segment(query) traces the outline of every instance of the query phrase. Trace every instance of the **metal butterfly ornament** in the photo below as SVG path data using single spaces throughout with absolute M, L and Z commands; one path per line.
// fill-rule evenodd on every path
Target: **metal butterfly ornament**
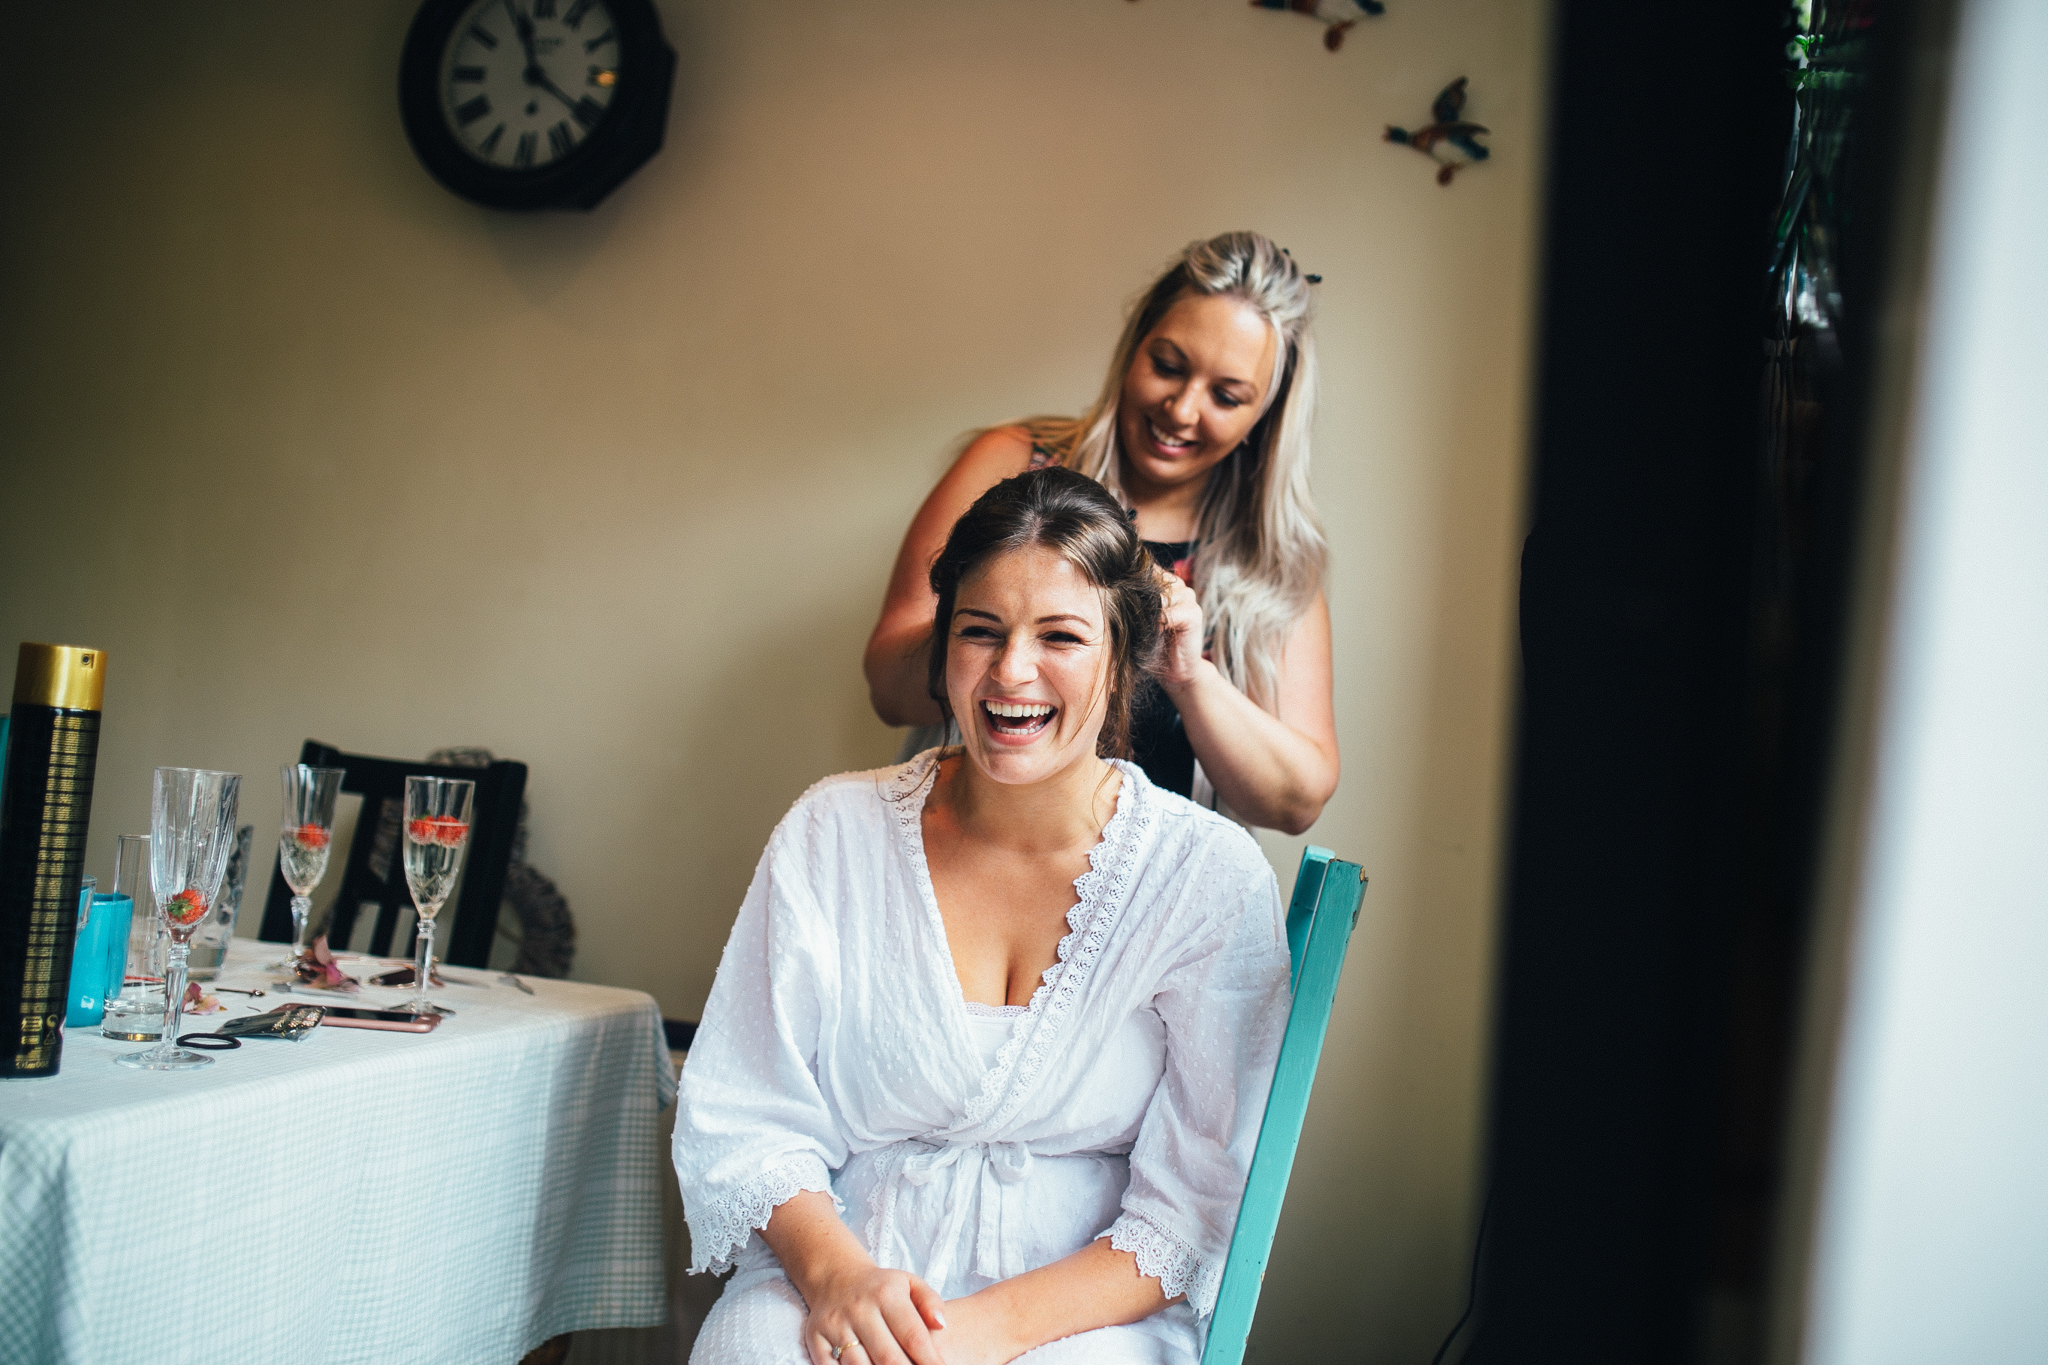
M 1412 131 L 1389 125 L 1384 136 L 1386 141 L 1410 146 L 1438 163 L 1437 184 L 1448 186 L 1458 168 L 1489 158 L 1490 149 L 1476 141 L 1475 135 L 1490 133 L 1485 126 L 1460 119 L 1466 100 L 1467 77 L 1458 77 L 1437 95 L 1432 107 L 1433 123 Z

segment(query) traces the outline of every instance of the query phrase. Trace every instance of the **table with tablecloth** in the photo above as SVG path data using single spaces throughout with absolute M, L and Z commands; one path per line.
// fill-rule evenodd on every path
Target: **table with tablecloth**
M 301 1364 L 512 1362 L 557 1333 L 658 1323 L 664 1316 L 661 1182 L 668 1181 L 656 1129 L 676 1084 L 655 1001 L 641 992 L 528 977 L 530 996 L 488 972 L 451 968 L 438 996 L 457 1011 L 428 1035 L 323 1027 L 301 1042 L 252 1039 L 196 1072 L 138 1072 L 112 1060 L 142 1045 L 104 1039 L 97 1028 L 67 1028 L 59 1076 L 0 1082 L 0 1361 L 56 1365 Z M 238 940 L 217 985 L 261 987 L 280 945 Z M 355 1005 L 390 1009 L 405 992 L 368 987 Z M 222 994 L 230 1017 L 279 1003 Z M 187 1019 L 185 1032 L 217 1027 L 217 1015 Z

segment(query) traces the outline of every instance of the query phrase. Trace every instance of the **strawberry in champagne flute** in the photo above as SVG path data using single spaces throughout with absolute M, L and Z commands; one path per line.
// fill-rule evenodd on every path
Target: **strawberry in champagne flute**
M 292 891 L 293 944 L 289 956 L 270 965 L 287 971 L 287 978 L 274 983 L 278 988 L 290 988 L 295 971 L 306 959 L 305 936 L 313 892 L 322 879 L 328 863 L 337 799 L 346 770 L 295 764 L 280 769 L 284 800 L 279 850 L 279 871 Z
M 188 888 L 177 893 L 164 903 L 163 913 L 172 926 L 183 927 L 196 924 L 204 918 L 208 907 L 205 896 L 195 888 Z
M 159 918 L 167 933 L 165 1012 L 158 1046 L 145 1051 L 121 1054 L 114 1059 L 118 1065 L 154 1071 L 182 1071 L 210 1065 L 213 1059 L 176 1046 L 179 1024 L 186 1002 L 187 966 L 192 939 L 218 893 L 234 841 L 240 777 L 236 774 L 205 770 L 165 767 L 156 769 L 153 782 L 150 851 L 150 879 Z
M 475 789 L 471 780 L 415 776 L 406 778 L 404 869 L 417 911 L 418 934 L 415 954 L 414 995 L 399 1007 L 417 1013 L 452 1013 L 432 1002 L 427 993 L 432 980 L 433 946 L 436 915 L 454 889 L 468 841 Z

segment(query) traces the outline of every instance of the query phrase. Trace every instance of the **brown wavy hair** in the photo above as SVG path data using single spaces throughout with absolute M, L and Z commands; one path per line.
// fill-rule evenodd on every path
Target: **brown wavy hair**
M 1156 661 L 1161 642 L 1162 597 L 1157 570 L 1124 509 L 1100 483 L 1069 468 L 1050 466 L 1005 479 L 983 493 L 955 524 L 930 570 L 929 583 L 937 598 L 929 657 L 928 692 L 949 719 L 954 719 L 945 685 L 951 619 L 959 584 L 992 557 L 1040 545 L 1068 560 L 1101 593 L 1111 644 L 1108 708 L 1097 742 L 1097 756 L 1129 758 L 1131 701 L 1137 683 Z

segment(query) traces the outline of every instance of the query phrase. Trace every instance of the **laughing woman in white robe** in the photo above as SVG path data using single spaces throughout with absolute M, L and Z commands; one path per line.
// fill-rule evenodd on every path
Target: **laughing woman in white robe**
M 802 796 L 771 837 L 728 943 L 683 1078 L 673 1147 L 698 1271 L 736 1269 L 700 1334 L 691 1360 L 706 1365 L 972 1365 L 1003 1361 L 1194 1364 L 1219 1284 L 1288 1006 L 1288 959 L 1277 887 L 1260 849 L 1240 827 L 1152 785 L 1135 765 L 1112 758 L 1128 724 L 1120 702 L 1157 643 L 1161 599 L 1142 547 L 1115 503 L 1082 476 L 1051 468 L 999 484 L 966 514 L 931 572 L 940 601 L 932 684 L 962 721 L 962 749 L 928 752 L 904 766 L 826 779 Z

